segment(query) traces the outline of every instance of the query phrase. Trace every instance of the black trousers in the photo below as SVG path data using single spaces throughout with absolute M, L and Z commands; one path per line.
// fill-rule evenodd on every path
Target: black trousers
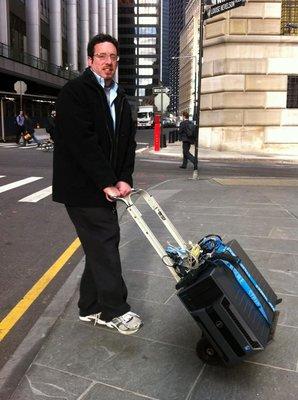
M 187 142 L 188 141 L 183 141 L 182 150 L 183 148 L 183 162 L 182 164 L 185 168 L 187 165 L 188 160 L 192 162 L 195 166 L 196 163 L 196 160 L 194 156 L 191 154 L 189 150 L 190 150 L 191 143 Z
M 93 207 L 89 208 L 81 207 L 72 207 L 66 206 L 67 211 L 74 225 L 86 256 L 85 268 L 81 279 L 80 288 L 80 296 L 78 304 L 81 316 L 85 316 L 101 312 L 101 319 L 108 321 L 129 311 L 130 307 L 127 303 L 127 289 L 122 276 L 121 264 L 119 252 L 120 231 L 116 209 L 111 207 Z
M 16 143 L 19 143 L 20 139 L 22 135 L 25 131 L 25 127 L 23 126 L 19 126 L 18 124 L 16 131 Z

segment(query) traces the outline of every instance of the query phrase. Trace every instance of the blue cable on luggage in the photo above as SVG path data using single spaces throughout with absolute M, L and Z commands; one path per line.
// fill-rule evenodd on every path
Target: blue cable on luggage
M 199 243 L 200 246 L 210 252 L 214 253 L 219 256 L 217 260 L 220 260 L 220 256 L 228 253 L 232 256 L 251 282 L 261 295 L 272 310 L 275 311 L 275 308 L 261 289 L 255 280 L 241 261 L 237 255 L 233 252 L 231 248 L 225 245 L 224 244 L 219 236 L 215 235 L 211 235 L 202 239 Z M 225 260 L 221 260 L 231 271 L 235 277 L 237 281 L 243 289 L 251 299 L 259 310 L 261 314 L 270 325 L 270 322 L 268 317 L 264 308 L 253 291 L 245 280 L 242 276 L 233 265 L 229 261 Z

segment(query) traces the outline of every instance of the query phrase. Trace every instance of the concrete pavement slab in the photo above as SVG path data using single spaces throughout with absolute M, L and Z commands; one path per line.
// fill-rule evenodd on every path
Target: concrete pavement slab
M 38 365 L 32 365 L 24 377 L 19 387 L 15 392 L 11 399 L 14 400 L 45 400 L 50 398 L 59 399 L 75 400 L 85 392 L 89 388 L 92 383 L 93 382 L 64 372 Z
M 298 386 L 297 373 L 290 371 L 253 364 L 247 362 L 242 364 L 232 371 L 228 369 L 207 366 L 192 393 L 187 400 L 244 400 L 242 399 L 251 400 L 297 400 Z
M 121 250 L 123 269 L 129 292 L 129 301 L 133 310 L 142 316 L 145 326 L 135 335 L 127 337 L 106 328 L 78 322 L 76 293 L 51 333 L 15 394 L 14 400 L 30 398 L 30 389 L 34 400 L 39 392 L 34 392 L 33 387 L 52 398 L 63 388 L 65 398 L 82 400 L 105 399 L 137 400 L 146 398 L 154 400 L 223 400 L 262 399 L 285 400 L 298 398 L 297 370 L 298 352 L 298 321 L 297 317 L 298 293 L 297 279 L 298 249 L 295 233 L 298 227 L 298 219 L 288 211 L 298 193 L 298 188 L 282 187 L 251 187 L 223 186 L 212 181 L 179 179 L 159 185 L 157 193 L 162 207 L 184 238 L 199 239 L 207 233 L 221 233 L 227 240 L 236 238 L 259 268 L 262 273 L 283 300 L 280 306 L 281 313 L 274 341 L 262 352 L 236 368 L 211 367 L 203 365 L 196 355 L 195 348 L 200 332 L 195 322 L 186 311 L 175 294 L 173 279 L 139 229 L 128 216 L 123 217 Z M 159 220 L 141 205 L 142 211 L 163 243 L 170 239 L 167 232 L 163 231 Z M 73 389 L 71 380 L 64 379 L 65 375 L 82 383 L 82 389 L 80 393 Z M 34 381 L 34 387 L 27 384 Z M 50 371 L 48 377 L 45 371 Z
M 192 349 L 182 348 L 168 344 L 146 339 L 134 334 L 128 337 L 112 332 L 108 328 L 96 327 L 79 322 L 70 323 L 62 320 L 57 325 L 54 335 L 50 335 L 46 351 L 41 350 L 35 362 L 38 365 L 46 366 L 52 369 L 63 370 L 76 376 L 98 382 L 107 384 L 143 395 L 167 400 L 172 399 L 179 399 L 190 390 L 202 366 L 202 362 L 197 357 Z

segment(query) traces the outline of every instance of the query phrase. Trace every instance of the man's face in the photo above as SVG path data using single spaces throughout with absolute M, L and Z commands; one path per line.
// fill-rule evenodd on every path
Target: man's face
M 112 81 L 115 74 L 118 63 L 117 60 L 117 52 L 116 48 L 112 43 L 108 42 L 104 42 L 95 45 L 94 47 L 93 58 L 88 57 L 88 65 L 95 73 L 99 75 L 108 82 Z

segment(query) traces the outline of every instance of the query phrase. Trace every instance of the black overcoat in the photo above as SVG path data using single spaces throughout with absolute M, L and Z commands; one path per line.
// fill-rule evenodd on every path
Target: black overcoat
M 67 83 L 59 94 L 56 105 L 56 122 L 53 171 L 53 200 L 70 206 L 89 207 L 111 206 L 111 203 L 107 201 L 102 189 L 115 184 L 119 181 L 124 181 L 133 186 L 132 177 L 134 166 L 136 144 L 135 139 L 135 126 L 132 119 L 130 106 L 122 90 L 118 87 L 118 94 L 115 100 L 116 122 L 116 127 L 114 132 L 113 122 L 105 93 L 92 71 L 88 67 L 81 76 Z

